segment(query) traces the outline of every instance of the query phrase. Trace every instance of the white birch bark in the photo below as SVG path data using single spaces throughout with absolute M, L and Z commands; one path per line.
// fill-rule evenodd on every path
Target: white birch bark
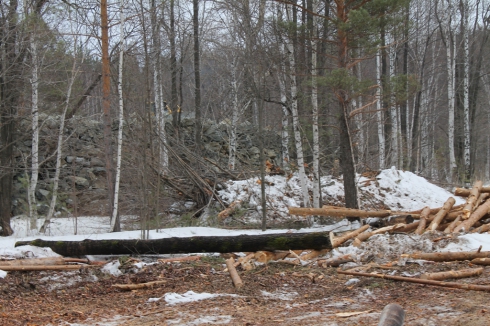
M 318 16 L 313 15 L 313 25 L 311 45 L 311 63 L 312 87 L 311 91 L 312 111 L 312 132 L 313 142 L 312 146 L 313 166 L 313 208 L 320 208 L 320 187 L 319 164 L 319 155 L 320 149 L 319 149 L 318 108 L 318 97 L 317 74 L 317 40 L 316 42 L 317 34 L 317 26 Z M 313 0 L 312 8 L 314 13 L 316 13 L 318 9 L 318 0 Z
M 286 50 L 289 63 L 291 103 L 291 107 L 293 124 L 293 130 L 297 155 L 297 160 L 300 183 L 302 192 L 302 196 L 304 207 L 309 207 L 309 196 L 307 184 L 303 153 L 303 149 L 298 112 L 297 84 L 296 75 L 296 68 L 294 51 L 294 47 L 291 41 L 286 42 Z
M 463 22 L 462 26 L 464 30 L 463 33 L 463 49 L 464 55 L 463 62 L 464 60 L 463 73 L 463 99 L 464 121 L 464 154 L 465 176 L 465 182 L 469 182 L 470 172 L 470 120 L 469 97 L 469 23 L 468 25 L 469 17 L 469 7 L 468 0 L 464 0 L 462 4 L 463 8 L 462 9 Z
M 118 87 L 119 105 L 119 125 L 117 141 L 116 175 L 115 178 L 114 201 L 114 205 L 111 218 L 111 232 L 115 232 L 120 228 L 117 224 L 119 223 L 118 212 L 119 195 L 121 172 L 122 143 L 124 115 L 123 108 L 124 110 L 123 91 L 122 85 L 123 81 L 123 70 L 124 48 L 124 4 L 123 0 L 120 0 L 120 51 L 119 55 L 118 78 L 117 89 Z
M 401 134 L 399 130 L 397 106 L 395 102 L 395 96 L 392 92 L 391 97 L 390 109 L 391 129 L 391 164 L 398 168 L 399 166 L 399 146 L 398 135 Z M 395 62 L 396 52 L 394 46 L 394 39 L 392 34 L 388 34 L 388 41 L 392 44 L 389 49 L 389 75 L 391 80 L 393 80 L 395 76 Z
M 231 94 L 232 102 L 231 106 L 232 110 L 232 116 L 230 128 L 229 151 L 229 158 L 228 165 L 231 170 L 235 170 L 236 151 L 237 139 L 237 134 L 238 112 L 238 90 L 236 73 L 237 69 L 237 60 L 235 56 L 231 61 Z
M 379 161 L 379 169 L 385 169 L 385 144 L 384 125 L 382 108 L 381 97 L 382 88 L 381 77 L 381 54 L 379 49 L 376 55 L 376 78 L 378 86 L 376 93 L 377 100 L 376 104 L 377 126 L 378 141 Z
M 278 75 L 278 80 L 280 96 L 282 110 L 281 129 L 281 138 L 282 160 L 282 166 L 284 170 L 289 170 L 290 159 L 289 156 L 289 118 L 290 114 L 287 106 L 287 102 L 286 87 L 284 79 L 285 74 L 284 67 L 281 65 L 280 73 Z M 284 44 L 280 43 L 279 46 L 281 57 L 283 59 L 285 51 L 284 48 Z
M 39 88 L 39 78 L 38 80 L 39 68 L 37 42 L 35 35 L 35 31 L 31 31 L 29 40 L 30 44 L 31 64 L 32 73 L 31 80 L 31 104 L 32 134 L 31 157 L 31 178 L 29 184 L 28 194 L 29 212 L 31 220 L 30 229 L 37 229 L 36 220 L 37 222 L 37 203 L 35 193 L 38 181 L 39 167 L 39 151 L 38 153 L 39 145 L 39 98 L 38 94 Z

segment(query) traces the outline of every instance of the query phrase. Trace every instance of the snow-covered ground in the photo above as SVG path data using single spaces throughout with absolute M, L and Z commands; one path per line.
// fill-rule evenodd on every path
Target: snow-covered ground
M 0 238 L 0 259 L 8 259 L 26 257 L 44 257 L 57 255 L 49 249 L 26 246 L 14 248 L 15 242 L 41 238 L 52 240 L 115 239 L 141 239 L 141 231 L 127 231 L 116 233 L 109 233 L 109 217 L 90 216 L 74 218 L 54 218 L 46 235 L 29 229 L 29 220 L 24 217 L 16 217 L 12 219 L 12 226 L 15 232 L 12 236 Z M 412 173 L 393 169 L 382 170 L 374 179 L 359 177 L 358 181 L 361 191 L 361 203 L 362 207 L 383 206 L 392 210 L 407 211 L 420 209 L 425 206 L 440 207 L 452 194 L 445 190 Z M 149 232 L 149 239 L 172 237 L 213 236 L 230 236 L 242 234 L 254 234 L 290 232 L 332 231 L 339 232 L 358 227 L 357 223 L 352 224 L 345 220 L 326 226 L 315 225 L 314 227 L 295 230 L 283 229 L 270 229 L 264 232 L 257 230 L 230 230 L 207 227 L 188 227 L 153 230 Z M 490 250 L 490 234 L 470 234 L 461 236 L 459 241 L 451 243 L 445 248 L 424 246 L 424 240 L 408 240 L 396 235 L 376 236 L 369 241 L 374 247 L 389 248 L 396 254 L 395 247 L 403 247 L 406 253 L 407 247 L 422 251 L 441 250 L 473 250 L 482 245 L 484 250 Z M 299 179 L 295 176 L 289 179 L 282 176 L 268 176 L 266 189 L 267 193 L 268 211 L 272 214 L 286 215 L 288 206 L 299 206 L 300 202 Z M 226 188 L 220 191 L 220 195 L 227 204 L 241 199 L 251 211 L 259 211 L 260 186 L 256 177 L 248 180 L 226 182 Z M 340 201 L 343 197 L 343 186 L 340 180 L 325 176 L 322 180 L 322 194 L 325 201 Z M 350 250 L 371 250 L 371 248 L 359 249 L 339 249 L 338 254 Z M 456 204 L 464 203 L 464 199 L 456 197 Z M 38 220 L 38 226 L 42 225 L 43 220 Z

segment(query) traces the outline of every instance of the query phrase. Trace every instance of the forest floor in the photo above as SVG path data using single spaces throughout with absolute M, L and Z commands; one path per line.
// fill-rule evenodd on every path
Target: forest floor
M 239 291 L 235 290 L 228 273 L 223 271 L 224 258 L 216 257 L 207 257 L 197 262 L 147 265 L 141 269 L 120 267 L 124 273 L 117 277 L 102 273 L 99 266 L 68 272 L 45 271 L 41 272 L 9 272 L 8 277 L 0 280 L 0 325 L 213 325 L 217 324 L 240 325 L 362 325 L 377 325 L 380 314 L 384 306 L 390 303 L 399 303 L 406 311 L 405 325 L 463 325 L 467 326 L 490 325 L 489 293 L 400 282 L 375 278 L 363 278 L 352 285 L 345 284 L 353 277 L 338 274 L 336 269 L 331 267 L 326 268 L 277 264 L 262 265 L 251 271 L 239 271 L 245 286 Z M 170 302 L 164 296 L 172 293 L 183 294 L 189 291 L 222 295 L 209 299 L 179 303 Z M 148 289 L 124 291 L 111 286 L 114 284 L 142 283 L 156 280 L 166 280 L 164 284 Z M 467 268 L 469 262 L 441 263 L 427 263 L 423 265 L 427 272 Z M 490 267 L 481 276 L 457 281 L 461 283 L 490 284 Z M 416 274 L 420 267 L 417 263 L 391 267 L 401 273 Z M 392 272 L 375 268 L 370 270 L 385 273 Z

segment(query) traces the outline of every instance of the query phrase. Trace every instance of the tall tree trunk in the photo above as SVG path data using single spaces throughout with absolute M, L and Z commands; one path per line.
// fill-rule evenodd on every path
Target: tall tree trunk
M 377 126 L 378 142 L 379 167 L 379 169 L 385 169 L 385 145 L 384 122 L 382 108 L 382 88 L 383 84 L 381 78 L 381 53 L 379 49 L 376 55 L 376 78 L 378 87 L 376 93 L 377 100 L 376 105 Z
M 124 0 L 120 0 L 120 51 L 119 55 L 118 78 L 119 113 L 119 119 L 117 143 L 116 173 L 115 180 L 114 203 L 111 220 L 111 232 L 120 232 L 119 211 L 119 195 L 121 172 L 122 145 L 123 135 L 124 110 L 123 91 L 123 70 L 124 48 Z
M 229 155 L 228 166 L 230 170 L 235 170 L 236 151 L 237 141 L 237 134 L 238 112 L 239 111 L 238 104 L 238 94 L 237 75 L 236 77 L 237 69 L 237 58 L 234 56 L 231 61 L 231 97 L 232 101 L 231 106 L 232 112 L 232 116 L 230 128 L 229 147 Z
M 391 164 L 397 168 L 399 168 L 399 143 L 398 139 L 399 131 L 398 118 L 397 105 L 395 102 L 395 95 L 392 89 L 389 100 L 391 127 L 391 160 Z M 388 38 L 390 45 L 388 56 L 389 58 L 389 76 L 390 80 L 393 80 L 395 76 L 395 63 L 396 51 L 393 45 L 395 41 L 392 33 L 388 34 Z
M 311 90 L 312 112 L 313 146 L 312 150 L 313 158 L 313 208 L 320 208 L 320 185 L 319 162 L 319 131 L 318 124 L 319 120 L 318 109 L 318 97 L 317 74 L 317 24 L 318 18 L 314 14 L 311 26 L 311 69 L 312 81 Z M 318 9 L 318 0 L 313 0 L 312 7 L 313 12 L 316 13 Z
M 194 57 L 194 68 L 195 90 L 194 98 L 195 100 L 195 139 L 196 153 L 200 154 L 202 150 L 201 123 L 201 91 L 200 68 L 200 55 L 199 32 L 199 0 L 193 0 L 193 21 Z
M 112 134 L 111 131 L 112 123 L 111 110 L 110 87 L 110 70 L 109 49 L 108 28 L 109 30 L 108 21 L 107 0 L 101 0 L 100 6 L 101 10 L 101 27 L 102 61 L 102 96 L 103 118 L 104 142 L 105 162 L 108 199 L 108 213 L 111 217 L 112 209 L 114 205 L 114 194 L 113 159 Z
M 468 185 L 470 182 L 470 118 L 469 95 L 469 32 L 469 7 L 468 0 L 462 0 L 461 5 L 462 23 L 463 33 L 462 31 L 463 39 L 463 99 L 464 121 L 464 180 Z
M 177 73 L 178 67 L 177 68 L 176 50 L 175 37 L 176 39 L 175 26 L 175 15 L 174 11 L 175 7 L 175 0 L 170 0 L 170 57 L 171 79 L 171 103 L 170 107 L 172 111 L 173 125 L 176 132 L 177 139 L 179 138 L 178 125 L 178 118 L 180 111 L 178 108 L 177 77 Z
M 280 54 L 282 59 L 278 71 L 278 81 L 280 96 L 281 106 L 282 110 L 281 125 L 281 151 L 282 157 L 281 164 L 284 170 L 288 170 L 290 165 L 289 148 L 289 117 L 290 115 L 288 107 L 286 91 L 285 78 L 286 74 L 284 66 L 285 56 L 284 43 L 278 39 L 280 43 L 279 48 Z
M 31 220 L 30 227 L 31 230 L 37 229 L 37 203 L 35 194 L 38 181 L 39 169 L 39 89 L 39 75 L 38 46 L 35 34 L 35 31 L 31 31 L 29 39 L 31 59 L 31 106 L 32 132 L 31 159 L 31 176 L 28 191 L 29 215 Z M 36 14 L 33 10 L 32 14 L 34 22 L 31 27 L 36 29 Z

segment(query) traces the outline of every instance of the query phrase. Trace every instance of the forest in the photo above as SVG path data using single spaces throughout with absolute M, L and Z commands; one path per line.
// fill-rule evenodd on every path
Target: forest
M 195 0 L 191 1 L 159 0 L 112 1 L 74 0 L 7 0 L 0 2 L 0 217 L 1 235 L 12 235 L 11 216 L 24 213 L 34 220 L 45 215 L 45 226 L 51 217 L 95 205 L 98 200 L 104 203 L 100 215 L 111 216 L 111 231 L 120 231 L 120 214 L 139 214 L 146 229 L 178 200 L 194 203 L 194 218 L 213 200 L 222 180 L 259 176 L 272 173 L 297 174 L 301 182 L 303 207 L 321 208 L 320 176 L 343 175 L 346 208 L 359 208 L 356 176 L 392 167 L 413 172 L 445 187 L 470 185 L 476 180 L 490 180 L 490 133 L 485 132 L 490 122 L 490 90 L 488 48 L 489 0 Z M 306 186 L 307 177 L 315 186 L 310 194 Z M 266 222 L 265 199 L 263 195 L 264 226 Z M 92 197 L 82 197 L 90 191 Z

